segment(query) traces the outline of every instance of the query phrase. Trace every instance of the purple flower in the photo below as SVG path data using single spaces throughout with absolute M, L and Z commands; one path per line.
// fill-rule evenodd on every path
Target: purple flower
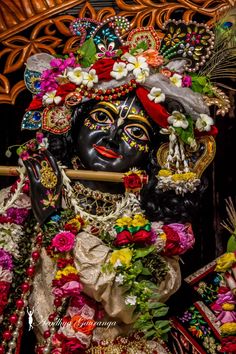
M 0 267 L 1 267 L 5 270 L 9 270 L 10 272 L 13 268 L 12 256 L 6 251 L 2 249 L 0 249 Z
M 66 69 L 68 67 L 75 67 L 76 65 L 76 59 L 74 55 L 72 54 L 74 53 L 70 53 L 69 55 L 70 57 L 64 60 L 63 66 L 64 64 L 64 69 Z
M 149 239 L 146 243 L 147 245 L 151 244 L 155 244 L 157 237 L 157 235 L 154 229 L 151 229 L 150 232 L 151 235 Z
M 217 316 L 217 320 L 218 320 L 223 324 L 229 322 L 234 322 L 235 324 L 236 320 L 236 312 L 234 311 L 223 311 Z
M 7 210 L 7 216 L 14 220 L 15 223 L 19 225 L 22 225 L 26 219 L 29 213 L 29 210 L 25 208 L 16 208 L 12 207 Z
M 181 254 L 185 253 L 188 249 L 192 248 L 195 242 L 195 240 L 192 229 L 191 224 L 188 223 L 184 224 L 174 223 L 169 225 L 178 235 L 180 240 L 179 242 L 182 249 L 182 250 Z
M 225 303 L 235 304 L 235 301 L 234 296 L 231 291 L 226 292 L 228 293 L 218 294 L 218 299 L 216 300 L 216 304 L 219 305 L 221 305 Z
M 50 63 L 51 67 L 55 69 L 59 69 L 57 70 L 62 71 L 64 70 L 63 59 L 57 58 L 55 58 L 51 60 Z
M 185 75 L 182 79 L 182 86 L 185 87 L 191 87 L 192 83 L 192 79 L 191 76 L 186 75 L 186 77 Z

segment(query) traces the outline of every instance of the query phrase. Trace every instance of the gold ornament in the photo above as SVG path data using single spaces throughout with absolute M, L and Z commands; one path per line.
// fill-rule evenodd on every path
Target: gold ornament
M 40 176 L 41 174 L 40 180 L 41 184 L 45 187 L 49 189 L 52 189 L 56 187 L 58 179 L 51 166 L 50 167 L 47 161 L 42 161 L 41 163 Z

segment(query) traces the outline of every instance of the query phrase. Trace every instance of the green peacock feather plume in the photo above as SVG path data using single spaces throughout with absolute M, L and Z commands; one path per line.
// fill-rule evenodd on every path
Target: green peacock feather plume
M 236 7 L 228 11 L 216 24 L 215 27 L 215 39 L 214 48 L 211 53 L 213 53 L 199 73 L 199 75 L 206 76 L 210 79 L 212 83 L 216 82 L 221 79 L 236 79 Z

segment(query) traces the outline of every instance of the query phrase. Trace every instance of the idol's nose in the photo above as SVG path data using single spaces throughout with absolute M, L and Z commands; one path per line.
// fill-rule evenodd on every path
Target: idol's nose
M 120 140 L 121 128 L 115 125 L 111 126 L 109 133 L 105 138 L 104 136 L 103 142 L 104 142 L 106 147 L 112 149 L 116 150 L 119 148 Z

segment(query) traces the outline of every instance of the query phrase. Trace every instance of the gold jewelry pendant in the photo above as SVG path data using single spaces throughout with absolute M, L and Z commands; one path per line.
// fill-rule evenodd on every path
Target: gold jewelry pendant
M 41 173 L 40 181 L 43 186 L 49 189 L 52 189 L 56 187 L 58 179 L 51 166 L 50 167 L 47 161 L 42 161 L 41 164 L 40 175 Z

